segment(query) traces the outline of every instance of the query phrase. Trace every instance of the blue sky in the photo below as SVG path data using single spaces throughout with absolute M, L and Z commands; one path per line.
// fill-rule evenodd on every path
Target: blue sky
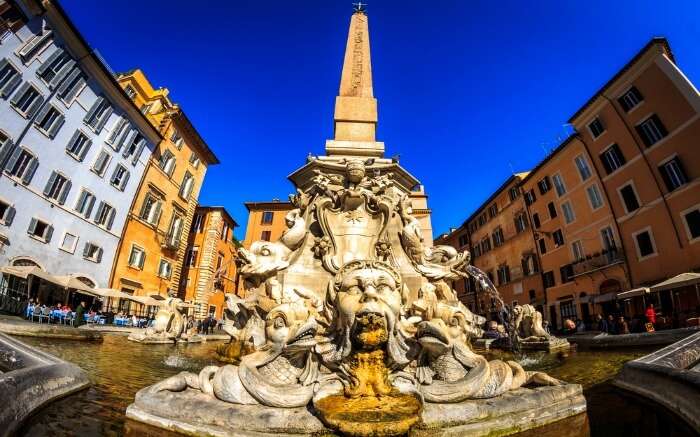
M 377 1 L 368 1 L 375 97 L 379 100 L 378 140 L 385 142 L 388 156 L 400 154 L 401 164 L 427 186 L 435 236 L 459 224 L 512 173 L 532 168 L 566 133 L 564 122 L 653 36 L 667 36 L 680 67 L 695 84 L 700 80 L 699 26 L 700 2 L 617 1 Z M 209 169 L 199 202 L 205 205 L 225 205 L 241 226 L 236 233 L 242 239 L 248 215 L 242 202 L 284 198 L 294 190 L 285 177 L 303 164 L 308 153 L 323 154 L 325 140 L 332 137 L 334 98 L 337 92 L 351 9 L 351 1 L 307 0 L 303 2 L 183 0 L 61 1 L 90 44 L 99 50 L 116 72 L 141 67 L 154 85 L 170 88 L 172 98 L 181 105 L 222 163 Z

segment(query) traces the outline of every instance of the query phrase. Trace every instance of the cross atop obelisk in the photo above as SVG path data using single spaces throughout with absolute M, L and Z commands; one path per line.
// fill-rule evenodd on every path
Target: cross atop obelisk
M 369 40 L 368 18 L 365 12 L 365 4 L 360 1 L 354 4 L 354 11 L 351 18 L 338 96 L 336 100 L 334 118 L 334 139 L 327 142 L 326 149 L 327 155 L 354 155 L 382 157 L 384 150 L 384 145 L 380 142 L 376 142 L 377 102 L 373 95 L 372 75 Z

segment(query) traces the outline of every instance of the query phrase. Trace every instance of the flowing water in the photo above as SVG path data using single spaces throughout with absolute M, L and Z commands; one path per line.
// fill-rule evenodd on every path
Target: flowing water
M 28 419 L 20 434 L 27 436 L 66 436 L 167 435 L 161 431 L 127 421 L 124 412 L 139 389 L 184 370 L 197 372 L 206 365 L 217 364 L 213 357 L 217 342 L 186 345 L 146 345 L 130 342 L 124 336 L 106 335 L 103 343 L 94 343 L 24 337 L 22 341 L 78 365 L 87 371 L 93 384 L 89 389 L 72 395 L 47 406 Z M 685 423 L 661 407 L 615 388 L 609 382 L 625 362 L 649 353 L 649 349 L 629 351 L 582 351 L 560 354 L 530 353 L 516 357 L 527 370 L 543 370 L 558 379 L 583 384 L 589 413 L 522 434 L 541 437 L 582 436 L 691 436 L 696 434 Z M 510 355 L 495 353 L 492 358 L 510 358 Z

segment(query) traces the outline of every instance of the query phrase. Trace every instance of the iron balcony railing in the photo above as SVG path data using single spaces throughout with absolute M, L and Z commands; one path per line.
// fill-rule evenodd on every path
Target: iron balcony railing
M 622 251 L 616 248 L 605 250 L 587 255 L 583 258 L 572 263 L 573 271 L 573 277 L 585 274 L 624 262 L 624 255 Z

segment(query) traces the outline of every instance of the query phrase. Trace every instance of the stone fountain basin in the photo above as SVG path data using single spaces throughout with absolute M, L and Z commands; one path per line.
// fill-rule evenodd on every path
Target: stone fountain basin
M 312 407 L 288 408 L 276 408 L 257 405 L 239 405 L 222 402 L 191 388 L 182 392 L 169 392 L 149 393 L 146 388 L 138 392 L 134 403 L 127 408 L 126 416 L 131 419 L 164 429 L 190 435 L 205 436 L 277 436 L 282 435 L 309 436 L 323 434 L 332 434 L 312 412 Z M 474 400 L 450 404 L 424 404 L 421 425 L 414 426 L 409 435 L 414 436 L 508 435 L 545 425 L 585 412 L 586 404 L 581 385 L 575 384 L 532 388 L 521 388 L 492 399 Z
M 82 369 L 49 354 L 29 346 L 4 334 L 0 334 L 0 406 L 0 436 L 12 436 L 14 432 L 30 414 L 44 405 L 52 401 L 88 387 L 90 383 L 88 376 Z

